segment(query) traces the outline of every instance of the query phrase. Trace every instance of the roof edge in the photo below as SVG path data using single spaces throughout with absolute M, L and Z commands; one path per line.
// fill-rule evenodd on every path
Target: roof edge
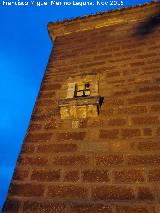
M 153 1 L 149 3 L 145 3 L 142 5 L 137 5 L 133 7 L 121 8 L 115 10 L 111 10 L 107 12 L 100 12 L 93 15 L 84 16 L 80 17 L 75 17 L 77 18 L 61 21 L 53 22 L 49 22 L 48 25 L 48 31 L 52 41 L 54 42 L 56 38 L 57 37 L 67 35 L 72 33 L 77 32 L 95 29 L 103 27 L 106 27 L 124 23 L 131 22 L 142 21 L 146 19 L 146 15 L 153 15 L 153 12 L 157 12 L 159 8 L 159 1 Z M 137 13 L 141 10 L 143 10 L 143 12 L 141 13 Z

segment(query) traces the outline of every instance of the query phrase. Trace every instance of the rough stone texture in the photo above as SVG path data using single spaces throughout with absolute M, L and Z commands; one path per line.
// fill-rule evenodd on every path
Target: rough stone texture
M 113 201 L 131 200 L 135 199 L 134 190 L 130 187 L 122 186 L 122 187 L 110 185 L 107 186 L 103 185 L 105 186 L 101 186 L 93 187 L 92 194 L 92 196 L 93 200 L 97 201 L 98 200 L 105 200 L 110 201 L 115 200 Z
M 68 171 L 64 172 L 64 181 L 73 182 L 75 182 L 79 180 L 79 172 L 75 170 L 70 170 L 72 171 Z
M 128 169 L 129 170 L 124 169 L 126 170 L 115 171 L 114 174 L 115 182 L 118 183 L 135 183 L 133 182 L 137 183 L 142 182 L 146 179 L 144 179 L 144 174 L 143 170 L 139 170 L 135 169 L 130 170 Z
M 64 199 L 72 201 L 73 200 L 82 200 L 87 199 L 88 195 L 86 194 L 88 194 L 87 189 L 83 186 L 68 185 L 64 186 L 54 185 L 56 186 L 53 186 L 49 187 L 47 195 L 48 197 L 59 199 Z
M 105 213 L 103 212 L 108 213 L 112 213 L 113 211 L 112 212 L 112 207 L 108 205 L 95 204 L 92 204 L 88 205 L 73 205 L 71 208 L 71 212 L 74 213 Z
M 38 197 L 36 196 L 40 197 L 43 196 L 44 192 L 44 186 L 39 184 L 34 185 L 36 184 L 19 183 L 18 184 L 16 183 L 12 183 L 10 186 L 9 192 L 12 194 L 17 195 L 15 196 L 31 197 Z
M 108 182 L 109 180 L 109 176 L 108 178 L 109 174 L 108 176 L 108 171 L 102 170 L 87 170 L 83 171 L 83 181 L 88 182 Z
M 158 3 L 152 3 L 142 7 L 130 8 L 118 11 L 91 16 L 62 23 L 49 23 L 49 32 L 54 44 L 36 103 L 33 112 L 30 123 L 15 170 L 6 202 L 2 212 L 24 213 L 40 212 L 69 213 L 160 213 L 160 207 L 160 114 L 160 42 L 159 38 L 160 26 L 156 19 L 156 15 L 159 7 Z M 78 110 L 81 120 L 74 116 L 74 106 L 71 106 L 74 119 L 61 119 L 60 114 L 59 101 L 67 96 L 68 83 L 73 83 L 73 79 L 79 82 L 87 76 L 92 85 L 97 85 L 91 93 L 105 97 L 97 117 L 85 118 L 81 114 L 84 110 Z M 94 113 L 91 106 L 87 106 L 90 114 Z
M 65 205 L 61 203 L 56 203 L 49 201 L 51 202 L 38 202 L 26 201 L 25 203 L 24 201 L 23 211 L 27 213 L 36 213 L 34 212 L 43 213 L 66 213 L 67 211 Z

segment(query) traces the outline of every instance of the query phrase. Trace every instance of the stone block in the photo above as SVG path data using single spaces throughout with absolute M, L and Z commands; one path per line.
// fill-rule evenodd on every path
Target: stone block
M 86 106 L 77 106 L 77 117 L 80 118 L 86 118 L 87 116 L 87 111 Z
M 73 98 L 74 96 L 75 87 L 75 83 L 68 83 L 68 87 L 67 94 L 66 98 Z
M 98 113 L 97 106 L 95 105 L 88 105 L 87 112 L 87 117 L 97 117 Z
M 77 107 L 75 106 L 70 106 L 70 118 L 77 118 Z
M 70 115 L 67 107 L 61 107 L 60 110 L 60 114 L 62 119 L 66 119 L 70 117 Z

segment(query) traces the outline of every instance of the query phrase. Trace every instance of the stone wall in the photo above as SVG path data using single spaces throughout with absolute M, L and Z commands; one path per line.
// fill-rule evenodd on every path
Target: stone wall
M 33 112 L 28 130 L 17 163 L 3 212 L 24 212 L 82 213 L 160 213 L 160 99 L 160 42 L 159 38 L 160 26 L 156 24 L 158 4 L 153 3 L 149 5 L 79 19 L 71 21 L 49 25 L 50 36 L 54 41 L 54 45 Z M 69 83 L 77 82 L 87 75 L 95 75 L 98 83 L 98 95 L 104 98 L 97 115 L 93 116 L 77 116 L 77 110 L 75 116 L 63 117 L 60 113 L 60 100 L 67 99 L 66 91 Z M 71 101 L 71 106 L 76 104 Z

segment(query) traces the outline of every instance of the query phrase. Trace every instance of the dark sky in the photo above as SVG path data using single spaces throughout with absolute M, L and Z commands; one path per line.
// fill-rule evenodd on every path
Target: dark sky
M 116 9 L 116 6 L 102 6 L 82 7 L 70 6 L 66 7 L 62 6 L 35 6 L 31 5 L 29 6 L 3 6 L 1 0 L 0 5 L 0 82 L 0 158 L 0 210 L 3 205 L 15 165 L 29 121 L 31 114 L 45 69 L 52 46 L 47 30 L 47 23 L 50 21 L 62 20 L 65 18 L 69 19 L 73 17 L 85 15 L 111 9 Z M 124 6 L 143 4 L 144 0 L 123 0 Z M 13 1 L 11 2 L 19 2 L 17 0 Z M 9 0 L 4 1 L 9 3 Z M 29 4 L 32 1 L 28 0 Z

